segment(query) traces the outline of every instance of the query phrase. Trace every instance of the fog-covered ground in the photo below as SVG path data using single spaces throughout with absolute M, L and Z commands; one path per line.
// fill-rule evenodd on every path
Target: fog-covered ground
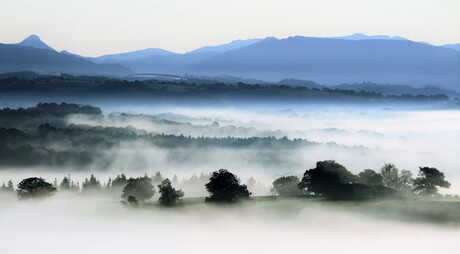
M 257 200 L 240 205 L 219 207 L 203 203 L 204 184 L 191 187 L 184 184 L 175 187 L 183 188 L 186 197 L 202 197 L 197 199 L 186 199 L 184 207 L 165 209 L 154 205 L 159 193 L 153 197 L 152 202 L 135 209 L 125 207 L 119 202 L 121 193 L 91 195 L 59 193 L 46 200 L 32 201 L 18 201 L 14 194 L 0 196 L 0 253 L 40 252 L 45 253 L 82 253 L 145 252 L 176 253 L 180 252 L 209 253 L 225 252 L 276 253 L 342 252 L 355 253 L 460 253 L 458 201 L 443 201 L 427 203 L 411 201 L 329 203 L 306 200 Z M 393 163 L 400 169 L 411 170 L 415 177 L 420 166 L 438 167 L 452 184 L 450 189 L 440 189 L 443 194 L 460 194 L 460 111 L 456 110 L 388 106 L 278 105 L 259 104 L 255 105 L 235 106 L 139 105 L 92 103 L 104 110 L 104 118 L 93 118 L 86 115 L 72 115 L 65 119 L 67 124 L 114 127 L 132 126 L 133 130 L 153 135 L 161 133 L 197 137 L 286 137 L 291 140 L 300 138 L 315 142 L 311 145 L 289 148 L 278 146 L 233 148 L 212 146 L 175 148 L 153 146 L 142 141 L 124 141 L 111 148 L 100 152 L 113 158 L 107 166 L 102 167 L 99 161 L 86 168 L 71 167 L 67 168 L 36 167 L 24 168 L 4 168 L 0 170 L 0 183 L 12 179 L 15 185 L 23 178 L 39 175 L 51 183 L 56 177 L 59 181 L 70 172 L 72 180 L 81 182 L 92 173 L 103 183 L 123 172 L 129 177 L 151 176 L 158 171 L 170 179 L 176 174 L 180 182 L 194 175 L 207 174 L 220 168 L 226 168 L 240 177 L 242 183 L 246 183 L 252 175 L 258 183 L 257 188 L 248 186 L 255 196 L 268 195 L 271 184 L 277 177 L 292 174 L 301 177 L 306 169 L 314 168 L 317 161 L 334 159 L 355 174 L 368 168 L 378 171 L 384 163 Z
M 2 197 L 0 212 L 0 253 L 111 253 L 120 252 L 143 253 L 325 253 L 456 253 L 460 251 L 458 219 L 455 212 L 460 206 L 449 206 L 450 211 L 442 210 L 445 214 L 453 213 L 456 221 L 452 224 L 448 222 L 441 223 L 408 219 L 412 210 L 420 213 L 420 208 L 414 207 L 414 203 L 400 203 L 400 201 L 330 203 L 305 199 L 295 200 L 259 200 L 231 206 L 219 206 L 206 204 L 201 201 L 189 201 L 181 208 L 161 208 L 152 204 L 135 208 L 124 207 L 120 203 L 104 197 L 87 197 L 60 194 L 43 201 L 18 201 Z M 435 213 L 426 208 L 423 213 Z
M 415 176 L 420 166 L 436 167 L 445 173 L 452 186 L 449 190 L 443 190 L 443 193 L 459 194 L 460 170 L 460 161 L 458 157 L 460 150 L 460 110 L 437 110 L 392 106 L 387 107 L 339 106 L 290 106 L 282 105 L 266 107 L 259 105 L 252 107 L 187 107 L 161 106 L 156 107 L 128 106 L 112 106 L 104 108 L 106 112 L 118 117 L 120 112 L 130 112 L 133 116 L 123 118 L 109 117 L 100 122 L 76 116 L 69 119 L 69 123 L 110 126 L 132 126 L 149 132 L 190 136 L 228 137 L 274 136 L 279 138 L 286 136 L 291 139 L 302 138 L 312 141 L 324 143 L 332 142 L 340 146 L 314 146 L 294 151 L 277 151 L 263 153 L 249 149 L 245 150 L 216 149 L 202 153 L 195 151 L 176 152 L 177 158 L 194 158 L 187 161 L 187 168 L 197 172 L 208 172 L 222 167 L 230 169 L 244 177 L 256 175 L 269 184 L 274 175 L 292 174 L 301 175 L 306 169 L 313 168 L 316 161 L 334 159 L 345 166 L 355 174 L 369 167 L 378 171 L 384 163 L 394 163 L 398 168 L 410 170 Z M 157 150 L 153 154 L 159 155 L 150 163 L 154 168 L 172 170 L 166 165 L 171 153 Z M 144 115 L 154 115 L 159 119 L 171 120 L 177 124 L 166 124 L 152 121 Z M 145 152 L 149 149 L 137 149 L 136 154 Z M 175 170 L 183 167 L 173 163 Z M 130 161 L 122 156 L 123 161 Z
M 420 167 L 435 167 L 445 173 L 447 180 L 453 184 L 449 190 L 441 189 L 441 193 L 459 194 L 460 164 L 458 157 L 460 149 L 460 111 L 451 109 L 447 110 L 394 105 L 375 105 L 367 107 L 360 105 L 307 105 L 269 104 L 265 103 L 231 106 L 150 104 L 142 105 L 138 104 L 92 103 L 103 108 L 105 118 L 92 118 L 85 115 L 72 115 L 67 118 L 67 124 L 83 124 L 91 126 L 123 127 L 131 126 L 138 130 L 153 134 L 168 134 L 198 137 L 262 137 L 273 136 L 279 138 L 286 136 L 290 139 L 301 138 L 319 143 L 295 149 L 287 149 L 276 147 L 245 147 L 241 148 L 221 147 L 184 147 L 168 148 L 151 146 L 141 141 L 121 142 L 114 148 L 99 151 L 111 156 L 109 161 L 96 162 L 91 167 L 83 169 L 77 167 L 65 168 L 5 168 L 0 171 L 0 181 L 6 181 L 11 178 L 16 183 L 23 177 L 30 175 L 41 175 L 51 182 L 56 176 L 59 180 L 70 172 L 78 181 L 93 173 L 104 181 L 118 173 L 125 173 L 133 176 L 146 174 L 151 175 L 158 171 L 169 177 L 177 175 L 179 179 L 203 172 L 208 173 L 221 168 L 226 168 L 240 176 L 244 183 L 251 175 L 268 187 L 276 177 L 292 174 L 301 176 L 306 169 L 314 168 L 316 161 L 335 159 L 354 174 L 368 168 L 378 171 L 384 163 L 393 163 L 400 169 L 411 170 L 415 177 Z

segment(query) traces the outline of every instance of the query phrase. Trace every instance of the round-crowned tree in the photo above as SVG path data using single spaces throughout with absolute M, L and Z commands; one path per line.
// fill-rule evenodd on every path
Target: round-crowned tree
M 18 184 L 17 194 L 20 200 L 21 199 L 28 199 L 33 198 L 46 197 L 52 195 L 56 190 L 56 189 L 52 184 L 45 181 L 44 179 L 35 177 L 31 177 L 23 180 Z
M 181 189 L 177 190 L 176 189 L 172 187 L 171 182 L 167 177 L 166 179 L 162 181 L 160 185 L 158 185 L 160 195 L 159 202 L 161 205 L 168 206 L 172 206 L 177 204 L 181 202 L 184 195 L 184 193 Z
M 241 185 L 239 180 L 236 175 L 233 174 L 225 169 L 220 169 L 220 170 L 213 172 L 207 184 L 205 184 L 206 189 L 211 195 L 204 200 L 207 202 L 233 202 L 237 201 L 241 199 L 249 198 L 252 193 L 248 191 L 247 186 L 245 185 Z
M 149 199 L 153 196 L 155 192 L 154 187 L 152 181 L 151 177 L 150 179 L 146 174 L 146 176 L 137 178 L 132 178 L 128 179 L 127 183 L 123 190 L 121 198 L 126 199 L 130 196 L 132 196 L 136 198 L 136 200 L 143 202 Z
M 342 165 L 338 163 L 333 160 L 327 160 L 325 161 L 320 161 L 316 163 L 316 167 L 310 170 L 306 170 L 302 179 L 298 186 L 302 189 L 307 189 L 307 191 L 313 193 L 317 195 L 322 195 L 326 196 L 330 195 L 335 194 L 339 191 L 341 185 L 346 184 L 352 183 L 356 182 L 356 176 L 349 171 Z
M 418 195 L 425 196 L 439 195 L 437 187 L 449 188 L 451 184 L 445 179 L 444 173 L 440 172 L 438 169 L 430 167 L 419 167 L 420 170 L 418 176 L 414 181 L 414 190 Z

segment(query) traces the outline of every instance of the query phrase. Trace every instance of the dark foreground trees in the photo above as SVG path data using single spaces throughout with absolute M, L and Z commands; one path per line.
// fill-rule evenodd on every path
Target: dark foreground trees
M 298 186 L 300 182 L 299 178 L 296 176 L 288 176 L 284 177 L 281 177 L 277 179 L 273 182 L 273 187 L 271 190 L 272 194 L 280 196 L 296 196 L 304 194 L 305 192 L 301 189 Z
M 176 205 L 182 201 L 182 197 L 184 196 L 184 192 L 181 190 L 176 190 L 176 189 L 172 187 L 171 182 L 167 177 L 166 179 L 162 181 L 160 185 L 158 185 L 160 196 L 159 200 L 158 200 L 161 205 L 170 206 Z
M 132 178 L 128 179 L 127 183 L 123 190 L 121 198 L 126 200 L 129 196 L 136 197 L 134 198 L 138 201 L 143 202 L 150 199 L 155 193 L 154 187 L 152 181 L 153 180 L 146 175 L 144 177 L 134 178 Z
M 370 169 L 360 172 L 358 176 L 354 175 L 342 165 L 332 160 L 318 161 L 315 168 L 306 170 L 300 182 L 297 176 L 280 177 L 273 182 L 272 194 L 280 196 L 293 196 L 311 194 L 333 199 L 354 199 L 399 198 L 407 197 L 416 194 L 422 196 L 433 196 L 438 195 L 438 187 L 449 188 L 450 184 L 445 178 L 444 174 L 435 168 L 427 167 L 421 167 L 418 176 L 414 181 L 411 171 L 405 170 L 400 171 L 392 164 L 385 164 L 382 170 L 384 176 Z M 98 179 L 93 175 L 83 182 L 83 189 L 79 190 L 79 183 L 74 183 L 69 176 L 64 178 L 59 186 L 60 191 L 76 190 L 76 192 L 96 194 L 96 192 L 87 192 L 92 191 L 122 194 L 123 203 L 133 205 L 151 199 L 155 193 L 153 178 L 146 176 L 127 180 L 124 174 L 105 184 L 106 188 L 102 188 Z M 246 185 L 241 185 L 238 177 L 225 169 L 221 169 L 214 172 L 210 176 L 202 173 L 199 178 L 195 173 L 189 180 L 181 181 L 182 186 L 193 183 L 193 187 L 204 186 L 210 195 L 204 201 L 209 202 L 232 202 L 252 196 Z M 19 199 L 25 199 L 49 196 L 58 189 L 41 178 L 32 177 L 23 180 L 18 184 L 17 193 Z M 160 205 L 171 206 L 182 202 L 184 194 L 182 190 L 173 188 L 171 180 L 165 179 L 158 185 L 160 196 L 158 200 Z M 1 192 L 14 192 L 13 182 L 9 180 L 8 184 L 3 183 L 0 188 Z M 256 181 L 251 177 L 247 183 L 255 186 Z M 159 179 L 161 174 L 157 173 L 157 179 Z M 121 187 L 126 180 L 126 186 Z M 388 185 L 397 187 L 391 189 Z M 205 183 L 207 177 L 210 182 Z
M 240 185 L 240 181 L 237 176 L 233 174 L 225 169 L 220 169 L 220 170 L 213 172 L 209 182 L 205 185 L 206 189 L 211 195 L 204 200 L 207 202 L 234 202 L 245 198 L 249 198 L 252 193 L 248 191 L 247 186 L 245 185 Z
M 42 197 L 46 197 L 51 195 L 55 190 L 56 192 L 56 188 L 52 186 L 52 184 L 45 181 L 44 179 L 35 177 L 31 177 L 23 180 L 18 184 L 18 187 L 17 194 L 20 199 L 25 199 Z
M 437 187 L 449 188 L 451 184 L 447 181 L 445 179 L 444 173 L 440 172 L 438 169 L 430 167 L 420 167 L 420 169 L 418 176 L 414 181 L 414 190 L 418 195 L 425 196 L 439 195 Z
M 306 170 L 302 179 L 298 186 L 302 189 L 307 189 L 307 191 L 313 193 L 317 195 L 332 196 L 339 191 L 341 185 L 345 184 L 349 184 L 355 182 L 356 177 L 342 165 L 338 163 L 333 160 L 327 160 L 325 161 L 320 161 L 316 163 L 316 167 L 310 170 Z

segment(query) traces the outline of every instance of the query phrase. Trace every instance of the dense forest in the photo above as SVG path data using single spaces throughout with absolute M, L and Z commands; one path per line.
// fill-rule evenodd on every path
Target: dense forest
M 0 94 L 7 96 L 17 95 L 26 96 L 60 97 L 69 98 L 81 97 L 90 98 L 117 98 L 121 97 L 128 98 L 164 100 L 176 99 L 199 100 L 207 100 L 212 101 L 229 99 L 247 101 L 267 100 L 290 101 L 328 101 L 369 102 L 373 101 L 384 102 L 424 102 L 428 101 L 435 102 L 457 102 L 457 98 L 442 93 L 436 94 L 417 94 L 396 92 L 392 93 L 387 91 L 384 93 L 372 91 L 350 89 L 329 87 L 316 85 L 296 86 L 296 82 L 285 81 L 278 83 L 247 84 L 242 82 L 234 83 L 225 83 L 211 80 L 195 79 L 161 80 L 125 80 L 103 77 L 81 76 L 74 76 L 63 74 L 59 76 L 47 76 L 33 75 L 29 78 L 7 77 L 0 79 Z
M 325 146 L 347 148 L 346 146 L 330 143 L 320 143 L 298 138 L 290 139 L 286 137 L 262 136 L 238 137 L 228 136 L 224 137 L 202 136 L 194 137 L 190 136 L 148 132 L 131 126 L 125 127 L 119 127 L 68 123 L 68 117 L 75 115 L 84 116 L 97 121 L 104 119 L 119 119 L 131 121 L 139 118 L 171 125 L 178 125 L 182 128 L 191 124 L 177 123 L 160 117 L 140 115 L 142 116 L 122 114 L 105 116 L 99 108 L 90 106 L 64 103 L 40 103 L 33 107 L 13 109 L 5 108 L 0 110 L 0 168 L 11 167 L 21 167 L 40 166 L 53 167 L 71 166 L 79 168 L 86 168 L 97 162 L 100 168 L 110 168 L 110 163 L 117 154 L 108 153 L 109 149 L 114 149 L 123 144 L 130 144 L 134 147 L 143 146 L 168 149 L 190 149 L 201 148 L 212 149 L 216 148 L 241 149 L 256 149 L 260 152 L 269 151 L 293 150 L 304 147 L 313 146 Z M 352 147 L 358 149 L 365 150 L 365 147 Z M 244 127 L 242 131 L 248 131 Z

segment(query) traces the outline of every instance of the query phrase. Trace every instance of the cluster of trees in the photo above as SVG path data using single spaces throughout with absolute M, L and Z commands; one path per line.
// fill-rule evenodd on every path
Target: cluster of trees
M 117 177 L 112 183 L 110 188 L 119 188 L 121 183 L 125 181 L 123 185 L 121 198 L 127 200 L 128 204 L 133 205 L 137 205 L 139 201 L 144 202 L 152 198 L 155 193 L 155 189 L 151 178 L 147 176 L 136 178 L 123 179 L 124 174 L 122 177 Z M 17 197 L 22 200 L 27 199 L 48 197 L 55 193 L 58 189 L 55 184 L 47 182 L 42 178 L 35 177 L 31 177 L 22 180 L 17 187 Z M 185 193 L 181 190 L 177 190 L 173 188 L 170 180 L 166 178 L 158 185 L 160 196 L 159 203 L 166 206 L 171 206 L 180 203 Z M 82 193 L 94 192 L 99 191 L 103 188 L 99 181 L 93 175 L 88 179 L 86 179 L 82 185 Z M 65 177 L 59 186 L 59 191 L 78 191 L 78 185 L 74 185 L 70 180 L 69 177 Z M 10 180 L 7 186 L 3 185 L 2 191 L 14 192 L 12 181 Z
M 152 178 L 145 175 L 142 177 L 127 179 L 124 174 L 119 175 L 113 180 L 110 179 L 106 186 L 102 186 L 99 180 L 93 175 L 85 180 L 82 185 L 81 193 L 86 193 L 97 192 L 104 188 L 109 189 L 122 189 L 121 197 L 128 205 L 138 205 L 139 202 L 144 202 L 151 199 L 156 194 L 154 183 L 158 183 L 158 191 L 160 195 L 158 203 L 165 206 L 173 206 L 181 203 L 184 193 L 182 190 L 173 188 L 171 180 L 164 178 L 159 171 Z M 248 198 L 251 194 L 247 189 L 246 185 L 241 185 L 238 177 L 224 169 L 220 169 L 219 171 L 213 172 L 208 182 L 205 186 L 210 195 L 206 200 L 208 202 L 234 202 L 243 198 Z M 57 179 L 54 184 L 46 182 L 43 178 L 32 177 L 22 180 L 17 187 L 17 194 L 19 199 L 26 199 L 47 197 L 55 193 L 59 189 L 61 191 L 78 191 L 79 187 L 79 183 L 75 184 L 67 175 L 62 181 L 58 188 Z M 7 191 L 15 191 L 11 179 L 7 185 L 3 184 L 2 190 Z
M 279 196 L 298 196 L 310 194 L 333 198 L 378 198 L 397 191 L 405 193 L 409 192 L 423 196 L 438 196 L 438 187 L 449 188 L 450 184 L 445 178 L 444 174 L 435 168 L 429 167 L 421 167 L 418 176 L 414 179 L 408 170 L 400 170 L 393 164 L 385 164 L 378 173 L 370 169 L 366 169 L 357 175 L 353 174 L 342 165 L 332 160 L 318 161 L 315 168 L 306 170 L 301 180 L 295 176 L 280 177 L 273 182 L 272 194 Z M 165 206 L 173 206 L 181 203 L 184 193 L 181 189 L 175 189 L 172 184 L 178 182 L 177 177 L 172 181 L 163 177 L 159 171 L 152 177 L 146 176 L 128 179 L 123 173 L 112 180 L 111 177 L 104 187 L 97 178 L 93 175 L 82 183 L 82 193 L 89 193 L 99 191 L 103 189 L 121 191 L 121 197 L 126 204 L 133 205 L 149 200 L 156 194 L 155 184 L 158 188 L 159 196 L 158 203 Z M 204 185 L 209 195 L 204 201 L 209 202 L 226 202 L 230 203 L 249 198 L 252 194 L 248 189 L 247 185 L 241 183 L 237 176 L 225 169 L 221 169 L 212 173 Z M 26 199 L 49 196 L 58 191 L 79 191 L 79 183 L 75 184 L 67 175 L 58 186 L 56 179 L 54 185 L 41 178 L 33 177 L 22 180 L 17 187 L 17 194 L 20 199 Z M 7 184 L 3 183 L 1 190 L 10 192 L 15 191 L 11 179 Z M 255 181 L 252 177 L 248 182 Z
M 350 188 L 354 192 L 359 189 L 362 192 L 368 191 L 370 195 L 379 196 L 385 194 L 392 190 L 399 191 L 403 195 L 414 194 L 424 196 L 431 196 L 438 195 L 438 187 L 449 188 L 451 184 L 445 178 L 444 174 L 435 168 L 429 167 L 421 167 L 418 176 L 413 180 L 411 171 L 405 170 L 400 170 L 393 164 L 384 164 L 379 173 L 369 169 L 364 170 L 357 175 L 353 174 L 342 165 L 332 160 L 318 161 L 316 167 L 305 171 L 302 179 L 298 184 L 299 189 L 305 189 L 312 194 L 333 197 L 343 197 Z M 389 188 L 385 189 L 372 187 L 383 187 Z M 362 195 L 366 196 L 366 192 Z M 366 189 L 365 187 L 371 187 Z
M 207 202 L 234 202 L 243 199 L 249 198 L 252 193 L 248 191 L 247 186 L 243 184 L 240 184 L 240 180 L 237 176 L 230 172 L 225 169 L 220 169 L 220 170 L 213 172 L 212 175 L 207 184 L 205 184 L 206 189 L 211 195 L 204 200 Z
M 168 149 L 198 147 L 198 148 L 217 147 L 238 149 L 242 148 L 279 149 L 294 149 L 318 144 L 309 140 L 269 137 L 250 137 L 246 138 L 232 137 L 195 137 L 180 135 L 173 135 L 138 133 L 131 127 L 122 128 L 78 126 L 74 125 L 58 128 L 46 123 L 41 125 L 34 131 L 24 131 L 12 128 L 0 128 L 0 167 L 19 167 L 38 166 L 57 167 L 76 166 L 83 168 L 97 162 L 108 165 L 113 159 L 110 154 L 104 153 L 107 149 L 116 147 L 122 142 L 132 142 L 139 141 L 152 146 Z M 327 144 L 332 146 L 335 144 Z
M 35 177 L 31 177 L 23 180 L 18 184 L 18 187 L 17 194 L 20 199 L 28 199 L 33 198 L 44 197 L 52 195 L 56 190 L 56 189 L 52 184 L 45 181 L 44 179 Z
M 12 109 L 8 107 L 0 109 L 0 117 L 33 117 L 51 115 L 51 116 L 62 117 L 71 114 L 81 114 L 98 115 L 102 115 L 102 111 L 100 108 L 87 105 L 80 105 L 72 103 L 63 103 L 57 104 L 59 103 L 39 103 L 35 106 L 26 108 L 22 108 Z
M 384 164 L 379 173 L 371 169 L 365 169 L 357 175 L 353 174 L 342 165 L 331 160 L 317 162 L 316 167 L 312 169 L 306 170 L 301 180 L 296 176 L 286 176 L 276 179 L 273 183 L 272 194 L 280 196 L 296 196 L 308 194 L 323 196 L 334 197 L 353 198 L 348 195 L 347 191 L 355 189 L 360 189 L 360 191 L 367 191 L 369 194 L 364 193 L 362 197 L 370 197 L 371 194 L 375 197 L 381 197 L 389 193 L 395 195 L 397 190 L 400 195 L 405 196 L 413 194 L 423 196 L 433 196 L 438 195 L 438 187 L 449 188 L 450 184 L 445 178 L 444 174 L 435 168 L 429 167 L 421 167 L 418 176 L 414 179 L 410 170 L 400 170 L 393 164 Z

